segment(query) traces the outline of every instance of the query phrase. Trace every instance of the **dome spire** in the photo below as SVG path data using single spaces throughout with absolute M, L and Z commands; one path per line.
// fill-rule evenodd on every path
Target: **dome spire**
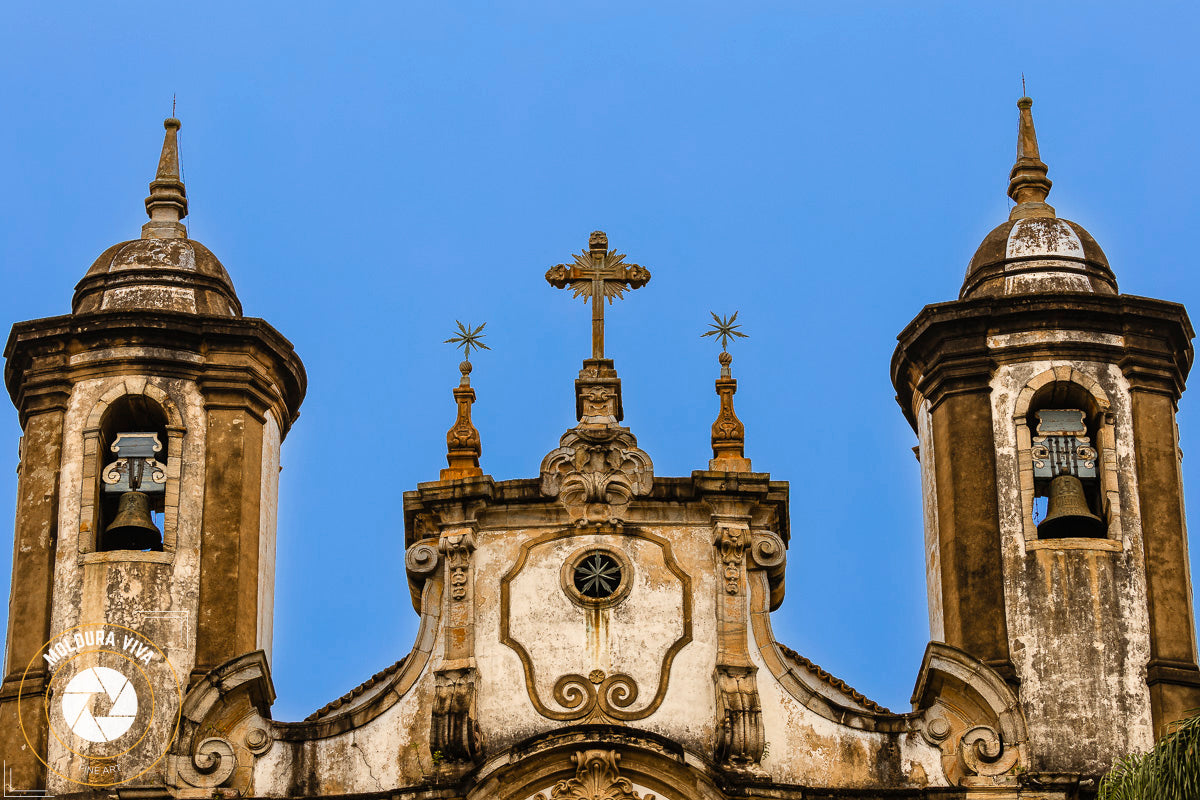
M 1053 182 L 1047 178 L 1048 166 L 1041 160 L 1031 111 L 1032 99 L 1026 96 L 1019 99 L 1017 105 L 1020 110 L 1016 161 L 1011 171 L 1008 194 L 1017 204 L 1010 213 L 1010 220 L 1039 217 L 1055 217 L 1054 208 L 1045 202 Z
M 187 232 L 180 220 L 188 215 L 188 207 L 185 187 L 180 177 L 177 133 L 181 125 L 179 120 L 173 117 L 164 120 L 165 136 L 155 178 L 149 185 L 150 195 L 145 202 L 150 221 L 142 226 L 142 238 L 187 238 Z

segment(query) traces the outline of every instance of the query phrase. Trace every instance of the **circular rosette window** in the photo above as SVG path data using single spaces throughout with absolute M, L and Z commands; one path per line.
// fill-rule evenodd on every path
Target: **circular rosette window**
M 609 607 L 622 601 L 629 593 L 631 586 L 632 568 L 627 558 L 618 552 L 605 548 L 589 548 L 575 554 L 564 563 L 561 573 L 562 588 L 569 598 L 578 605 L 591 608 Z

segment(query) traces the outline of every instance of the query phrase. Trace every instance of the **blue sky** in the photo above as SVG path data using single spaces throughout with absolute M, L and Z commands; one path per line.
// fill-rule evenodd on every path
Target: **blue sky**
M 718 347 L 700 336 L 710 311 L 739 313 L 749 338 L 733 345 L 738 408 L 755 468 L 792 482 L 792 535 L 785 606 L 774 616 L 778 638 L 885 705 L 904 710 L 928 635 L 915 438 L 894 401 L 887 369 L 897 334 L 924 304 L 956 298 L 966 263 L 985 234 L 1006 218 L 1021 74 L 1025 73 L 1058 214 L 1084 224 L 1105 249 L 1123 291 L 1200 306 L 1194 251 L 1200 165 L 1195 144 L 1198 111 L 1197 10 L 1189 4 L 1041 3 L 341 3 L 161 3 L 8 5 L 0 38 L 0 94 L 9 110 L 0 132 L 1 319 L 8 322 L 67 313 L 74 284 L 107 245 L 137 236 L 172 94 L 177 94 L 191 236 L 213 249 L 232 274 L 247 315 L 264 318 L 295 343 L 311 381 L 301 418 L 284 444 L 273 671 L 279 719 L 298 719 L 408 652 L 416 629 L 403 571 L 402 491 L 438 477 L 459 359 L 448 344 L 455 319 L 488 323 L 490 351 L 477 356 L 474 377 L 485 470 L 498 479 L 531 477 L 573 419 L 573 379 L 588 348 L 587 308 L 544 283 L 545 269 L 583 247 L 595 228 L 654 277 L 609 311 L 608 349 L 623 379 L 626 420 L 662 475 L 686 475 L 708 462 Z M 11 520 L 19 426 L 12 410 L 0 414 L 0 519 Z M 1195 397 L 1185 394 L 1179 416 L 1185 453 L 1200 439 Z M 1200 507 L 1196 457 L 1184 461 L 1191 507 Z M 0 547 L 0 591 L 7 592 L 9 549 Z

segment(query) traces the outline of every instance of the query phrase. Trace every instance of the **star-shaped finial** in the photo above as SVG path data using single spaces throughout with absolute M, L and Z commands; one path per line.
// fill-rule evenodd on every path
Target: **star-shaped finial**
M 723 352 L 727 352 L 727 346 L 730 340 L 735 337 L 748 338 L 748 334 L 736 330 L 742 326 L 735 323 L 739 312 L 735 311 L 732 315 L 724 318 L 720 317 L 713 312 L 709 312 L 714 319 L 714 323 L 709 323 L 711 330 L 702 333 L 701 337 L 715 336 L 720 339 Z
M 464 350 L 464 359 L 469 362 L 471 350 L 473 348 L 490 351 L 490 347 L 480 341 L 486 334 L 482 334 L 486 321 L 473 329 L 469 324 L 465 325 L 461 322 L 456 320 L 458 328 L 458 334 L 444 341 L 444 343 L 451 343 Z

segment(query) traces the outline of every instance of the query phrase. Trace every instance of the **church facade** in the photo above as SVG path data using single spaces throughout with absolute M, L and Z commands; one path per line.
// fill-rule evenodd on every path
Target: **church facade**
M 467 330 L 445 470 L 404 495 L 405 573 L 420 629 L 410 654 L 300 722 L 273 719 L 270 658 L 279 455 L 306 392 L 305 369 L 289 342 L 265 321 L 245 316 L 225 267 L 184 228 L 188 200 L 178 167 L 177 120 L 170 119 L 140 238 L 109 247 L 76 286 L 71 314 L 15 324 L 5 349 L 5 381 L 22 423 L 14 563 L 0 709 L 5 796 L 112 795 L 122 799 L 332 797 L 465 800 L 689 800 L 912 797 L 1065 799 L 1090 796 L 1115 758 L 1147 748 L 1200 701 L 1175 409 L 1192 361 L 1192 327 L 1181 305 L 1122 294 L 1102 250 L 1082 226 L 1056 216 L 1027 98 L 1022 98 L 1010 194 L 1016 206 L 973 256 L 958 300 L 926 306 L 900 335 L 891 370 L 900 407 L 919 437 L 931 633 L 908 712 L 890 712 L 774 638 L 770 615 L 782 603 L 789 537 L 789 484 L 751 466 L 734 406 L 732 358 L 722 351 L 710 462 L 685 477 L 662 476 L 623 420 L 621 379 L 604 350 L 604 302 L 652 280 L 596 232 L 572 262 L 551 267 L 546 281 L 592 301 L 594 344 L 575 381 L 577 420 L 530 478 L 497 482 L 480 468 Z

